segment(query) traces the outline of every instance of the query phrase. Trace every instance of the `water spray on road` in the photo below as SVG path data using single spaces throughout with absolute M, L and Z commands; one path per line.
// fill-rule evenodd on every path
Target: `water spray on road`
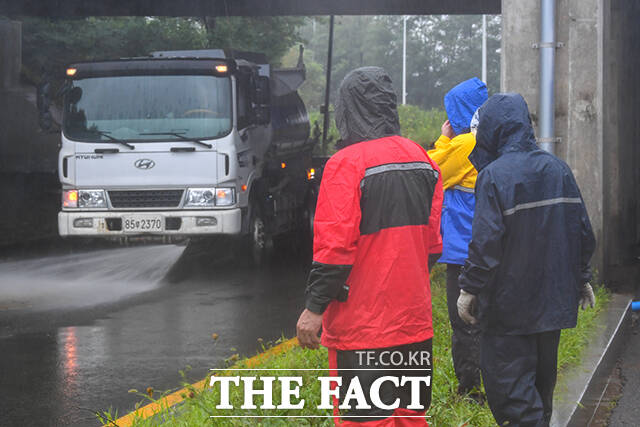
M 89 307 L 112 302 L 157 288 L 169 270 L 179 258 L 184 249 L 184 246 L 164 245 L 103 250 L 60 256 L 55 256 L 19 261 L 0 263 L 0 310 L 15 309 L 41 310 Z

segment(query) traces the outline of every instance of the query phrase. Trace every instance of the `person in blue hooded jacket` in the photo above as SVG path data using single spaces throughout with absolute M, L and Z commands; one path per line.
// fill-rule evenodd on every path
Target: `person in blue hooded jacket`
M 475 202 L 474 190 L 478 173 L 468 158 L 476 143 L 474 135 L 470 131 L 470 123 L 475 111 L 488 99 L 487 86 L 477 78 L 472 78 L 461 83 L 450 90 L 444 97 L 444 104 L 448 119 L 442 126 L 442 134 L 428 153 L 431 159 L 437 163 L 441 170 L 444 193 L 444 199 L 441 223 L 441 232 L 443 240 L 443 250 L 439 262 L 447 265 L 447 301 L 449 318 L 452 329 L 451 341 L 454 370 L 459 383 L 458 393 L 462 395 L 468 394 L 480 403 L 483 399 L 479 391 L 481 384 L 479 361 L 479 329 L 473 325 L 468 325 L 459 318 L 456 304 L 460 291 L 458 284 L 458 278 L 462 266 L 467 258 L 468 246 L 471 239 L 471 231 Z
M 488 402 L 498 425 L 521 426 L 544 426 L 549 424 L 557 372 L 557 353 L 561 329 L 576 327 L 578 306 L 595 306 L 595 297 L 589 282 L 591 278 L 590 260 L 595 248 L 595 240 L 585 206 L 571 169 L 563 161 L 537 147 L 527 105 L 521 94 L 495 94 L 479 109 L 473 123 L 477 122 L 476 145 L 469 158 L 479 172 L 476 187 L 476 203 L 469 254 L 459 279 L 461 291 L 458 301 L 458 311 L 462 319 L 481 328 L 481 370 Z

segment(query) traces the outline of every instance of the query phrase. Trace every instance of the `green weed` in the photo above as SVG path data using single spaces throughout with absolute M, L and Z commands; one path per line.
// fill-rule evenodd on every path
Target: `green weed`
M 230 386 L 230 400 L 235 410 L 217 410 L 215 406 L 220 403 L 220 385 L 199 390 L 186 383 L 187 391 L 181 404 L 163 410 L 153 418 L 137 419 L 133 425 L 137 427 L 160 426 L 195 426 L 209 424 L 219 426 L 247 426 L 251 425 L 272 426 L 333 426 L 333 418 L 210 418 L 211 416 L 232 415 L 272 416 L 277 415 L 332 415 L 330 410 L 317 410 L 321 388 L 316 376 L 327 375 L 327 371 L 303 371 L 298 369 L 309 369 L 328 368 L 328 354 L 325 348 L 315 351 L 295 347 L 287 352 L 267 358 L 260 366 L 274 371 L 243 371 L 240 376 L 302 376 L 304 386 L 300 388 L 300 398 L 305 400 L 304 410 L 282 410 L 240 409 L 244 399 L 241 387 Z M 487 405 L 481 406 L 466 397 L 457 395 L 457 382 L 452 365 L 450 344 L 451 334 L 448 318 L 446 302 L 445 271 L 444 266 L 438 265 L 433 270 L 431 276 L 434 332 L 433 349 L 433 369 L 432 403 L 428 412 L 430 425 L 441 426 L 492 426 L 495 422 Z M 580 311 L 577 328 L 562 332 L 558 361 L 560 379 L 568 366 L 578 363 L 590 337 L 596 331 L 598 315 L 609 302 L 610 296 L 606 288 L 600 287 L 596 289 L 597 307 L 591 310 Z M 280 388 L 278 381 L 274 383 L 274 405 L 279 404 Z M 101 422 L 113 419 L 115 415 L 108 411 L 100 418 Z M 246 359 L 235 363 L 234 368 L 247 368 Z M 220 372 L 221 376 L 235 375 L 231 371 Z M 254 402 L 259 407 L 263 400 L 259 396 Z M 263 386 L 258 380 L 256 387 Z M 146 400 L 156 400 L 145 396 Z

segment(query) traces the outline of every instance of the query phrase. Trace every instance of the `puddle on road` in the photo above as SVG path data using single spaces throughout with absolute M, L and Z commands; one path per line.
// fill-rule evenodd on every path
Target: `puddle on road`
M 0 263 L 0 310 L 46 310 L 51 309 L 89 307 L 112 302 L 159 287 L 162 280 L 184 250 L 183 246 L 164 245 L 104 250 L 86 253 Z
M 6 375 L 0 383 L 0 396 L 7 396 L 3 403 L 12 410 L 7 420 L 32 419 L 37 425 L 95 425 L 95 418 L 88 409 L 99 411 L 112 406 L 122 414 L 130 411 L 141 398 L 126 392 L 132 388 L 143 390 L 149 386 L 161 391 L 177 387 L 182 381 L 178 371 L 190 365 L 189 380 L 198 381 L 233 354 L 254 355 L 263 342 L 294 334 L 296 320 L 303 304 L 307 270 L 293 262 L 284 262 L 263 270 L 249 269 L 239 260 L 213 252 L 184 251 L 184 246 L 167 246 L 123 248 L 22 261 L 0 263 L 0 305 L 15 311 L 0 311 L 0 365 Z M 134 304 L 116 303 L 107 310 L 92 307 L 102 302 L 136 300 Z M 31 303 L 33 314 L 23 315 L 17 305 Z M 135 298 L 135 294 L 157 288 L 158 292 Z M 173 283 L 165 277 L 171 268 L 176 272 Z

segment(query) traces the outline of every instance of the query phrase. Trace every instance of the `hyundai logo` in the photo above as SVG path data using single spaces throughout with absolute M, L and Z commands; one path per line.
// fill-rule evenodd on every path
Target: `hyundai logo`
M 147 159 L 139 159 L 134 162 L 134 166 L 139 169 L 145 169 L 145 170 L 153 168 L 155 166 L 155 162 L 153 160 Z

